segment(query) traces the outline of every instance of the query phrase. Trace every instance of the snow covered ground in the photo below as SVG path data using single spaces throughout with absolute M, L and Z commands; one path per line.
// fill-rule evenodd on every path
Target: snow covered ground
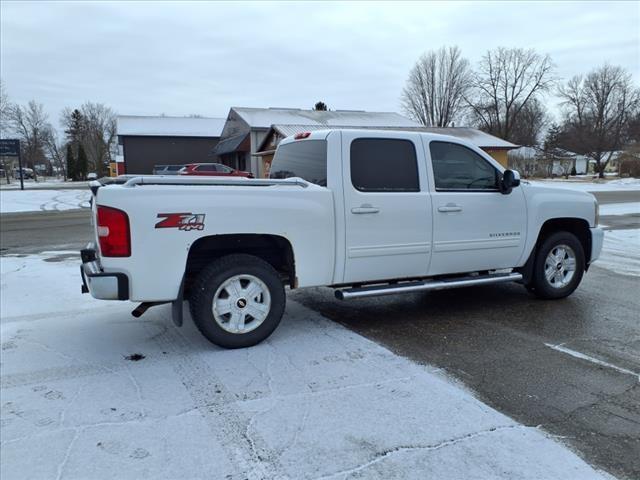
M 618 273 L 636 276 L 640 276 L 640 229 L 610 229 L 605 225 L 600 225 L 605 231 L 605 235 L 603 249 L 601 256 L 594 264 Z M 628 202 L 630 203 L 610 204 L 600 205 L 600 216 L 613 215 L 635 215 L 640 216 L 640 202 Z
M 24 180 L 25 189 L 60 189 L 72 187 L 79 188 L 88 187 L 88 181 L 65 181 L 60 178 L 55 178 L 49 177 L 45 178 L 39 177 L 39 181 L 29 180 Z M 12 180 L 11 184 L 7 184 L 3 181 L 0 185 L 0 190 L 13 190 L 20 189 L 20 180 Z
M 8 213 L 38 211 L 57 210 L 65 210 L 83 208 L 88 208 L 91 193 L 88 189 L 84 190 L 23 190 L 10 190 L 2 189 L 0 192 L 0 213 Z
M 3 480 L 22 478 L 117 478 L 338 479 L 355 478 L 406 479 L 548 479 L 552 478 L 575 479 L 607 478 L 538 428 L 524 426 L 490 408 L 438 370 L 411 362 L 291 301 L 282 324 L 269 341 L 250 349 L 228 351 L 211 346 L 198 334 L 188 317 L 182 330 L 172 327 L 169 306 L 155 307 L 137 321 L 128 314 L 133 304 L 97 301 L 79 293 L 78 258 L 73 253 L 51 252 L 30 256 L 5 256 L 0 259 L 2 292 L 1 313 L 2 360 L 0 433 L 2 454 L 0 475 Z M 145 357 L 138 361 L 129 360 L 134 353 Z
M 590 192 L 603 191 L 640 191 L 640 179 L 632 178 L 624 178 L 622 179 L 593 181 L 577 180 L 579 179 L 571 180 L 558 179 L 548 180 L 532 180 L 528 182 L 535 185 L 551 187 L 566 188 Z
M 599 209 L 601 216 L 608 215 L 619 215 L 640 214 L 640 202 L 626 202 L 628 203 L 608 204 L 601 204 Z
M 640 229 L 618 230 L 606 230 L 605 226 L 605 235 L 603 249 L 601 256 L 593 265 L 608 269 L 617 273 L 636 276 L 640 276 Z

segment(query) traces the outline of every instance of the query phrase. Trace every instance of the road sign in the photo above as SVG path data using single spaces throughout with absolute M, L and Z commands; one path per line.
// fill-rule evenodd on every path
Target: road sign
M 23 171 L 20 153 L 20 141 L 16 139 L 0 139 L 0 157 L 5 156 L 18 158 L 19 170 L 20 178 L 21 190 L 24 190 Z
M 20 154 L 20 144 L 19 140 L 13 139 L 0 139 L 0 156 L 5 156 L 18 157 Z

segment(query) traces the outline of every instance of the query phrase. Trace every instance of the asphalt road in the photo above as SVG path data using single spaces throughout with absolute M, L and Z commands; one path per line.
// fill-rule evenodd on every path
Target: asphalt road
M 48 212 L 37 212 L 6 214 L 0 215 L 0 250 L 1 254 L 35 253 L 45 250 L 78 250 L 86 245 L 91 239 L 90 209 L 81 210 L 75 210 Z
M 587 461 L 621 478 L 640 478 L 640 323 L 640 279 L 619 274 L 593 266 L 578 289 L 570 298 L 559 301 L 540 301 L 515 284 L 491 286 L 339 302 L 328 288 L 291 291 L 290 297 L 359 333 L 421 363 L 439 366 L 476 393 L 483 401 L 527 425 L 540 426 L 570 446 Z M 91 238 L 89 210 L 0 215 L 0 245 L 3 253 L 33 253 L 45 250 L 76 250 L 83 247 Z M 638 202 L 639 192 L 596 192 L 600 203 Z M 603 217 L 602 223 L 616 222 L 615 228 L 638 228 L 638 216 Z

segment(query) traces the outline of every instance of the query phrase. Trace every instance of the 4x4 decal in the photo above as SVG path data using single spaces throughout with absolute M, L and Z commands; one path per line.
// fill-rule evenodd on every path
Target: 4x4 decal
M 155 224 L 155 228 L 177 228 L 184 231 L 197 230 L 203 230 L 204 226 L 205 214 L 181 213 L 159 213 L 156 218 L 165 218 L 161 221 Z

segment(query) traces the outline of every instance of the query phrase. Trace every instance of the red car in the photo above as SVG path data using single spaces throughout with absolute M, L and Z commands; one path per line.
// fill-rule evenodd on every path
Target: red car
M 236 176 L 254 178 L 253 174 L 249 172 L 236 170 L 223 164 L 215 163 L 195 163 L 185 165 L 180 171 L 181 175 L 213 176 Z

